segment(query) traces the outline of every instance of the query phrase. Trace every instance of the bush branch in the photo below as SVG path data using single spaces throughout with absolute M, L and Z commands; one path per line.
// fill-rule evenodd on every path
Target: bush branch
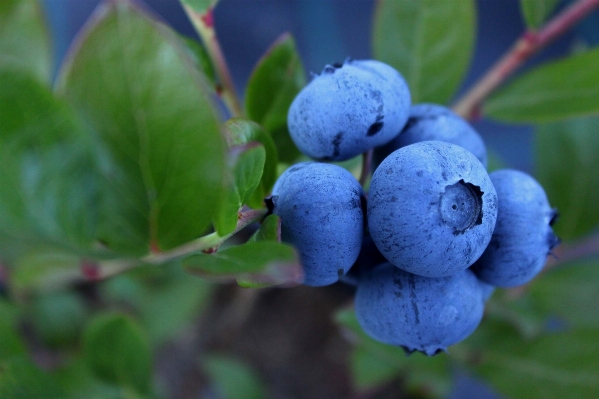
M 457 103 L 453 108 L 455 112 L 467 119 L 473 119 L 479 115 L 479 108 L 483 101 L 499 86 L 521 66 L 535 54 L 550 43 L 563 34 L 593 10 L 599 6 L 599 0 L 578 0 L 562 11 L 538 30 L 526 30 L 515 43 Z
M 217 88 L 217 92 L 228 108 L 232 117 L 239 117 L 243 116 L 243 110 L 241 105 L 223 53 L 214 29 L 213 8 L 208 9 L 204 15 L 195 11 L 189 6 L 183 5 L 184 10 L 201 38 L 206 48 L 218 75 L 221 86 Z

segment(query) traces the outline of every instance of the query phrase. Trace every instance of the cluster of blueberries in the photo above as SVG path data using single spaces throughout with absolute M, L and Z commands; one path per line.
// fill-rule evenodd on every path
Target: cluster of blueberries
M 432 104 L 412 105 L 408 86 L 400 73 L 388 65 L 375 60 L 348 60 L 342 64 L 328 65 L 295 98 L 288 112 L 288 129 L 299 150 L 316 161 L 298 163 L 285 171 L 276 182 L 270 199 L 271 211 L 281 217 L 283 240 L 297 247 L 304 270 L 306 286 L 325 286 L 341 280 L 353 280 L 356 285 L 355 309 L 359 323 L 367 334 L 378 341 L 403 347 L 407 352 L 420 351 L 430 356 L 464 339 L 476 329 L 483 315 L 484 304 L 496 287 L 510 287 L 525 284 L 538 274 L 558 240 L 550 228 L 556 217 L 543 189 L 535 179 L 520 171 L 506 169 L 488 173 L 486 150 L 481 137 L 467 122 L 444 106 Z M 330 162 L 346 160 L 372 150 L 372 172 L 368 193 L 349 171 Z

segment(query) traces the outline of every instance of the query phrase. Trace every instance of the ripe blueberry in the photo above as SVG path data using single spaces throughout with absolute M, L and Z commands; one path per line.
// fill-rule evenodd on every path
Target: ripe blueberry
M 447 347 L 463 340 L 474 331 L 482 319 L 484 306 L 481 286 L 472 272 L 468 269 L 447 277 L 434 278 L 418 276 L 399 269 L 388 263 L 374 269 L 363 277 L 358 284 L 355 301 L 356 316 L 363 330 L 374 339 L 384 343 L 402 346 L 408 352 L 421 351 L 430 356 L 440 351 L 445 351 Z
M 512 287 L 524 284 L 533 279 L 540 271 L 544 265 L 548 254 L 557 245 L 558 241 L 551 228 L 551 224 L 555 217 L 556 211 L 550 207 L 546 194 L 541 186 L 534 178 L 527 174 L 516 170 L 505 169 L 493 172 L 489 175 L 497 192 L 499 206 L 496 226 L 489 245 L 482 255 L 473 266 L 474 271 L 480 279 L 494 286 L 507 287 Z
M 326 66 L 320 75 L 316 76 L 296 97 L 290 107 L 287 120 L 290 134 L 297 147 L 306 155 L 317 160 L 342 161 L 356 156 L 393 139 L 403 127 L 407 120 L 411 100 L 407 84 L 401 75 L 391 67 L 377 61 L 355 61 L 349 60 L 338 66 Z
M 336 283 L 340 276 L 346 273 L 358 257 L 364 232 L 364 194 L 361 186 L 351 173 L 337 165 L 312 162 L 304 162 L 295 165 L 285 171 L 277 181 L 273 189 L 272 197 L 273 213 L 281 217 L 281 231 L 283 241 L 293 244 L 299 252 L 305 275 L 304 284 L 312 286 L 322 286 Z
M 437 140 L 459 145 L 474 154 L 486 168 L 487 162 L 486 148 L 482 139 L 469 123 L 447 107 L 435 104 L 424 103 L 411 106 L 408 120 L 402 131 L 392 141 L 374 151 L 374 164 L 378 165 L 388 155 L 397 149 L 417 142 L 429 140 Z
M 467 268 L 478 259 L 490 241 L 497 215 L 497 195 L 486 170 L 473 154 L 459 146 L 439 141 L 424 141 L 400 148 L 391 154 L 382 162 L 373 175 L 370 186 L 367 213 L 369 230 L 373 240 L 383 255 L 394 265 L 411 273 L 429 277 L 449 276 Z

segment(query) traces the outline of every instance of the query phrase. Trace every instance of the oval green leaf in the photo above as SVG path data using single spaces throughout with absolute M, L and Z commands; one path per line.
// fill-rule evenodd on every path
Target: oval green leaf
M 289 34 L 283 34 L 267 51 L 256 65 L 250 77 L 245 96 L 245 106 L 248 117 L 263 126 L 272 136 L 281 160 L 291 162 L 297 158 L 299 152 L 290 137 L 287 128 L 287 115 L 289 107 L 297 94 L 306 84 L 304 68 L 296 48 L 294 38 Z
M 83 338 L 83 351 L 86 362 L 96 376 L 107 383 L 134 388 L 140 393 L 148 393 L 152 376 L 152 360 L 149 341 L 140 326 L 131 318 L 123 314 L 113 313 L 98 315 L 88 326 Z
M 248 200 L 247 205 L 256 208 L 264 207 L 264 197 L 269 194 L 276 180 L 278 159 L 276 146 L 270 135 L 260 125 L 255 122 L 239 118 L 233 118 L 226 122 L 224 126 L 224 130 L 230 145 L 240 145 L 252 142 L 259 142 L 264 148 L 266 155 L 262 177 L 259 186 L 252 196 Z
M 154 250 L 170 249 L 198 237 L 208 228 L 220 200 L 225 170 L 225 144 L 220 131 L 218 116 L 212 101 L 213 93 L 202 74 L 193 66 L 174 33 L 136 9 L 127 1 L 107 2 L 99 6 L 61 72 L 58 88 L 83 114 L 110 155 L 110 167 L 105 193 L 105 212 L 102 219 L 100 239 L 112 250 L 139 255 Z
M 515 79 L 509 84 L 492 95 L 488 99 L 483 105 L 483 113 L 488 116 L 505 122 L 526 123 L 535 123 L 550 122 L 575 117 L 599 113 L 599 48 L 570 56 L 536 68 Z
M 40 81 L 49 83 L 51 74 L 51 50 L 50 35 L 44 17 L 40 1 L 32 0 L 1 0 L 0 5 L 0 65 L 10 65 L 29 72 L 36 76 Z
M 233 232 L 237 224 L 240 208 L 248 201 L 259 186 L 264 166 L 266 154 L 263 146 L 257 142 L 252 142 L 247 144 L 232 147 L 229 156 L 229 170 L 231 174 L 225 197 L 219 205 L 219 210 L 214 222 L 215 228 L 220 236 L 225 236 Z
M 536 176 L 544 188 L 552 206 L 558 209 L 560 216 L 554 228 L 559 237 L 565 240 L 569 240 L 580 237 L 599 227 L 599 208 L 596 204 L 599 197 L 599 162 L 599 135 L 597 131 L 599 124 L 599 117 L 588 117 L 567 120 L 538 126 L 535 137 Z
M 375 58 L 389 64 L 398 70 L 408 82 L 413 103 L 429 102 L 447 103 L 455 93 L 467 71 L 472 55 L 475 40 L 476 20 L 475 4 L 473 0 L 454 0 L 450 1 L 428 0 L 379 0 L 375 13 L 373 37 L 372 45 Z
M 63 101 L 57 100 L 49 89 L 26 70 L 15 70 L 11 68 L 0 68 L 0 170 L 0 252 L 3 258 L 14 258 L 30 252 L 32 248 L 42 244 L 81 253 L 92 251 L 96 230 L 99 192 L 98 187 L 98 163 L 86 130 L 82 129 L 74 111 Z
M 599 328 L 582 328 L 565 331 L 550 332 L 533 340 L 525 340 L 506 324 L 486 319 L 478 328 L 471 341 L 478 340 L 482 346 L 475 352 L 469 354 L 477 360 L 465 364 L 497 389 L 501 394 L 514 399 L 544 399 L 549 397 L 590 398 L 599 396 L 599 357 L 595 354 L 599 353 Z

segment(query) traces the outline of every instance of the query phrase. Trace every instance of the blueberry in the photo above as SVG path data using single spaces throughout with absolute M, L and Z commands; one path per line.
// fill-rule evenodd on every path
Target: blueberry
M 398 72 L 385 64 L 373 60 L 351 61 L 335 66 L 326 66 L 320 75 L 316 76 L 296 97 L 290 107 L 287 118 L 290 135 L 298 148 L 306 155 L 317 160 L 338 161 L 346 160 L 386 143 L 395 137 L 407 121 L 411 100 L 406 82 Z
M 440 351 L 445 351 L 447 347 L 463 340 L 474 331 L 482 319 L 484 306 L 481 287 L 474 274 L 468 269 L 447 277 L 434 278 L 418 276 L 399 269 L 389 263 L 373 270 L 361 279 L 356 292 L 355 305 L 357 319 L 364 331 L 374 339 L 387 344 L 402 346 L 407 352 L 420 351 L 430 356 Z
M 557 212 L 550 207 L 547 197 L 542 187 L 534 178 L 527 174 L 516 170 L 505 169 L 492 172 L 490 176 L 497 192 L 499 206 L 496 226 L 489 245 L 477 262 L 473 265 L 473 269 L 480 279 L 492 285 L 502 287 L 512 287 L 524 284 L 531 280 L 538 274 L 545 264 L 547 256 L 558 242 L 551 226 Z
M 364 194 L 361 186 L 351 173 L 337 165 L 312 162 L 303 162 L 295 165 L 285 171 L 276 182 L 271 199 L 273 207 L 272 212 L 281 217 L 281 231 L 283 241 L 293 244 L 299 252 L 305 275 L 304 284 L 312 286 L 322 286 L 336 283 L 340 276 L 345 274 L 357 259 L 359 253 L 364 232 Z
M 473 154 L 459 146 L 441 141 L 424 141 L 401 148 L 392 153 L 382 162 L 373 175 L 370 186 L 367 213 L 368 225 L 371 236 L 381 253 L 394 265 L 409 272 L 423 276 L 434 277 L 448 276 L 467 268 L 478 259 L 490 241 L 497 215 L 497 196 L 488 174 L 483 166 Z
M 458 145 L 473 153 L 486 168 L 487 164 L 487 157 L 485 145 L 481 137 L 472 127 L 469 123 L 447 107 L 435 104 L 424 103 L 411 106 L 408 120 L 402 131 L 392 141 L 381 147 L 376 149 L 373 156 L 374 165 L 378 165 L 389 154 L 399 148 L 422 141 L 435 140 L 447 142 Z
M 359 256 L 348 272 L 347 275 L 342 278 L 342 281 L 351 285 L 357 285 L 357 282 L 363 274 L 367 273 L 380 265 L 388 262 L 380 252 L 369 234 L 366 234 L 363 238 Z

